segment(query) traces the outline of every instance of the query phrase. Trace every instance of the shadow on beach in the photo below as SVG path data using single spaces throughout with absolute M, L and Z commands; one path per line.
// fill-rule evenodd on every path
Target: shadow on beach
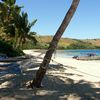
M 0 78 L 0 86 L 1 84 L 0 93 L 0 100 L 100 100 L 100 88 L 96 88 L 93 83 L 88 82 L 83 80 L 81 80 L 77 82 L 74 81 L 76 80 L 73 80 L 67 77 L 67 76 L 71 76 L 76 74 L 70 73 L 64 73 L 64 69 L 65 70 L 62 65 L 56 64 L 51 64 L 43 80 L 43 87 L 38 89 L 37 88 L 31 89 L 26 88 L 25 83 L 30 80 L 32 80 L 37 70 L 38 69 L 34 69 L 38 67 L 39 67 L 40 63 L 34 58 L 33 60 L 33 58 L 26 61 L 20 63 L 25 65 L 22 68 L 22 70 L 23 70 L 21 74 L 6 74 L 1 77 Z M 34 62 L 32 66 L 31 61 L 32 62 Z M 27 70 L 28 67 L 31 70 Z M 3 85 L 6 85 L 4 88 Z M 30 63 L 30 67 L 28 66 Z M 80 75 L 79 75 L 80 77 L 82 76 Z M 31 62 L 29 62 L 30 60 Z M 98 84 L 100 84 L 99 82 Z M 25 69 L 24 67 L 25 66 Z

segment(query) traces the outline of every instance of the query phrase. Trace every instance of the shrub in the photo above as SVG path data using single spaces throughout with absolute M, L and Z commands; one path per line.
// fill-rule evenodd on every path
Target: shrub
M 11 57 L 24 55 L 23 51 L 19 49 L 14 49 L 12 46 L 12 45 L 5 41 L 1 39 L 0 40 L 0 53 L 6 54 L 8 57 Z
M 68 46 L 67 45 L 67 49 L 95 49 L 95 48 L 92 44 L 83 42 L 79 42 L 77 43 L 73 43 Z

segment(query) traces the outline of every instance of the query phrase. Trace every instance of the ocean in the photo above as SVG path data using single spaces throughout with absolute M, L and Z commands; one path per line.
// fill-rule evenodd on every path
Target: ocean
M 86 55 L 90 53 L 96 54 L 96 55 L 100 56 L 100 49 L 95 49 L 91 50 L 57 50 L 56 53 L 54 53 L 55 58 L 56 56 L 59 57 L 69 57 L 78 56 L 82 56 Z

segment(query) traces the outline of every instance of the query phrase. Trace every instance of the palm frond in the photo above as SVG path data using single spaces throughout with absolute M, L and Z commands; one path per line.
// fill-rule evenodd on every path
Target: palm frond
M 35 36 L 27 35 L 27 37 L 29 40 L 33 40 L 31 41 L 36 45 L 38 42 Z
M 34 27 L 34 25 L 37 21 L 37 20 L 36 18 L 33 22 L 29 23 L 29 27 L 30 29 L 33 25 Z

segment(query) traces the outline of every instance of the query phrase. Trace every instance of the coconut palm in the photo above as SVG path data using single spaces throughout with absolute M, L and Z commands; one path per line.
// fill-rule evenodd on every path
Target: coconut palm
M 16 44 L 16 48 L 22 46 L 23 44 L 23 42 L 24 44 L 27 38 L 33 40 L 36 44 L 37 40 L 35 39 L 36 38 L 32 36 L 34 35 L 30 34 L 30 30 L 32 26 L 36 23 L 37 20 L 32 21 L 34 22 L 29 23 L 28 18 L 28 17 L 27 13 L 22 12 L 22 13 L 20 16 L 19 14 L 15 14 L 14 18 L 15 18 L 14 22 L 15 20 L 15 25 L 16 29 L 15 27 L 16 32 L 15 36 Z
M 52 55 L 57 47 L 57 45 L 66 28 L 71 20 L 76 10 L 76 8 L 77 8 L 80 1 L 81 0 L 73 0 L 73 1 L 70 8 L 69 9 L 66 15 L 65 16 L 65 17 L 62 22 L 56 33 L 53 38 L 47 51 L 43 60 L 43 61 L 40 66 L 36 73 L 36 75 L 33 80 L 34 81 L 30 82 L 29 87 L 33 88 L 33 86 L 37 87 L 41 87 L 41 83 L 43 78 L 45 74 L 51 59 Z
M 12 37 L 13 44 L 14 48 L 16 48 L 20 46 L 26 41 L 26 37 L 33 40 L 36 44 L 37 41 L 36 38 L 32 36 L 29 34 L 30 32 L 31 27 L 35 24 L 37 20 L 35 20 L 31 23 L 29 23 L 28 18 L 28 17 L 27 13 L 22 12 L 20 15 L 20 12 L 22 7 L 20 7 L 17 5 L 15 5 L 16 1 L 17 0 L 2 0 L 2 2 L 0 2 L 0 27 L 3 27 L 4 30 L 3 30 L 6 34 L 5 33 L 6 37 L 8 36 Z
M 13 16 L 16 11 L 16 14 L 20 14 L 21 9 L 22 8 L 17 5 L 15 5 L 16 1 L 17 0 L 0 0 L 3 2 L 0 2 L 0 23 L 1 27 L 5 28 L 4 29 L 4 32 L 8 35 L 14 36 L 15 34 L 14 20 L 14 16 Z

